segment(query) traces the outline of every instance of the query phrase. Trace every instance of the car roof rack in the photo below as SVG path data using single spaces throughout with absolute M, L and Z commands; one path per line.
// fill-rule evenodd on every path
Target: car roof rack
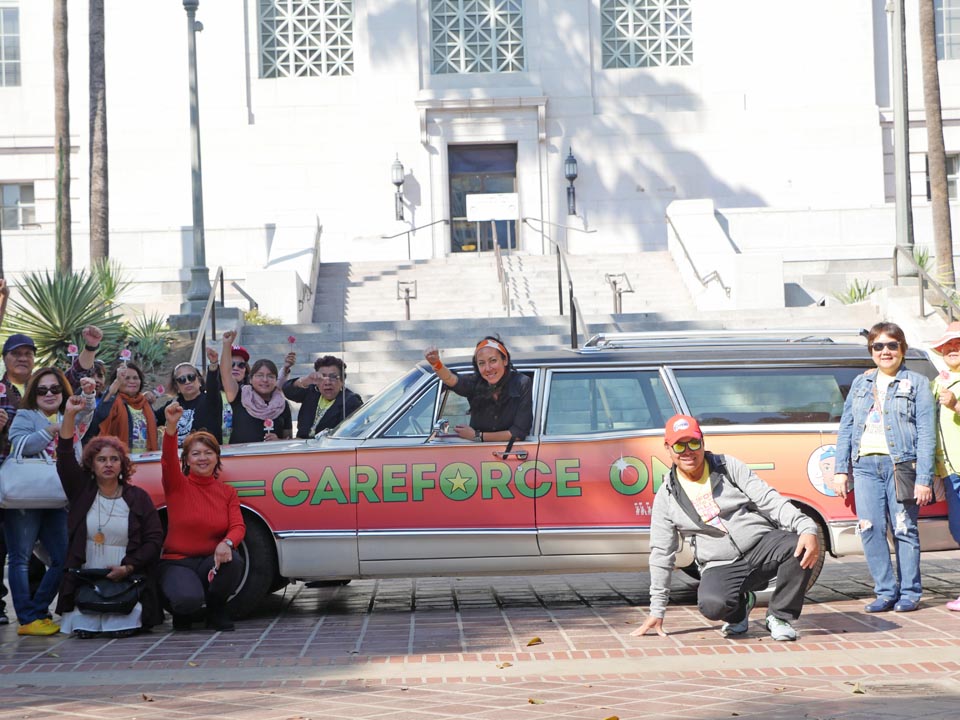
M 639 348 L 655 346 L 661 347 L 688 344 L 692 341 L 705 342 L 709 341 L 720 342 L 729 345 L 743 345 L 781 343 L 835 343 L 837 338 L 849 338 L 854 341 L 865 336 L 867 330 L 835 329 L 789 329 L 750 330 L 706 330 L 676 331 L 626 332 L 602 333 L 594 335 L 583 345 L 582 350 L 591 351 L 622 348 Z

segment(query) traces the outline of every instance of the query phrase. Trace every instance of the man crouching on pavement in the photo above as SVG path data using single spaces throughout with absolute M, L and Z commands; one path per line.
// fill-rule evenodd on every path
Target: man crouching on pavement
M 780 641 L 796 640 L 797 634 L 791 624 L 799 618 L 811 571 L 818 559 L 819 549 L 816 521 L 806 516 L 735 457 L 705 452 L 702 432 L 695 418 L 676 414 L 665 426 L 665 446 L 674 463 L 670 473 L 656 493 L 652 513 L 649 562 L 651 578 L 649 618 L 631 635 L 643 635 L 651 629 L 664 636 L 663 621 L 669 597 L 669 584 L 681 535 L 691 543 L 701 576 L 697 599 L 700 612 L 710 620 L 723 620 L 722 632 L 726 636 L 742 635 L 748 631 L 749 614 L 756 602 L 755 591 L 765 588 L 774 577 L 777 584 L 769 603 L 766 625 L 773 639 Z

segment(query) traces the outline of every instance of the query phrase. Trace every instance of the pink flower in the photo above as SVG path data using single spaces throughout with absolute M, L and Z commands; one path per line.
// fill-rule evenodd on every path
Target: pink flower
M 68 345 L 67 350 L 68 355 L 77 355 L 78 353 L 78 346 L 75 344 L 72 344 Z
M 163 395 L 165 392 L 165 388 L 162 384 L 155 387 L 155 394 L 159 395 Z
M 120 352 L 120 357 L 124 362 L 129 361 L 132 355 L 131 351 L 129 349 L 125 349 Z
M 296 337 L 292 335 L 289 335 L 287 339 L 288 343 L 292 345 L 296 342 Z
M 269 418 L 264 420 L 264 427 L 266 431 L 272 431 L 274 427 L 274 420 Z

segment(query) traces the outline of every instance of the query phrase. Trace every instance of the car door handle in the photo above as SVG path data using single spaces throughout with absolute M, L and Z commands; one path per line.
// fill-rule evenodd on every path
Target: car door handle
M 506 450 L 504 451 L 493 451 L 493 456 L 501 459 L 506 460 L 513 456 L 518 460 L 526 460 L 528 456 L 528 451 L 524 450 Z

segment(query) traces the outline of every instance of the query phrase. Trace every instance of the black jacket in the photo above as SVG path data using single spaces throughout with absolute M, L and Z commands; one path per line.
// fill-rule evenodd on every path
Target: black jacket
M 361 396 L 344 387 L 335 399 L 333 405 L 322 415 L 314 430 L 313 425 L 318 405 L 321 395 L 317 386 L 311 385 L 304 389 L 295 385 L 297 378 L 292 378 L 284 383 L 282 390 L 285 396 L 292 401 L 302 403 L 298 415 L 298 423 L 297 438 L 305 438 L 312 437 L 321 430 L 333 428 L 363 404 Z

